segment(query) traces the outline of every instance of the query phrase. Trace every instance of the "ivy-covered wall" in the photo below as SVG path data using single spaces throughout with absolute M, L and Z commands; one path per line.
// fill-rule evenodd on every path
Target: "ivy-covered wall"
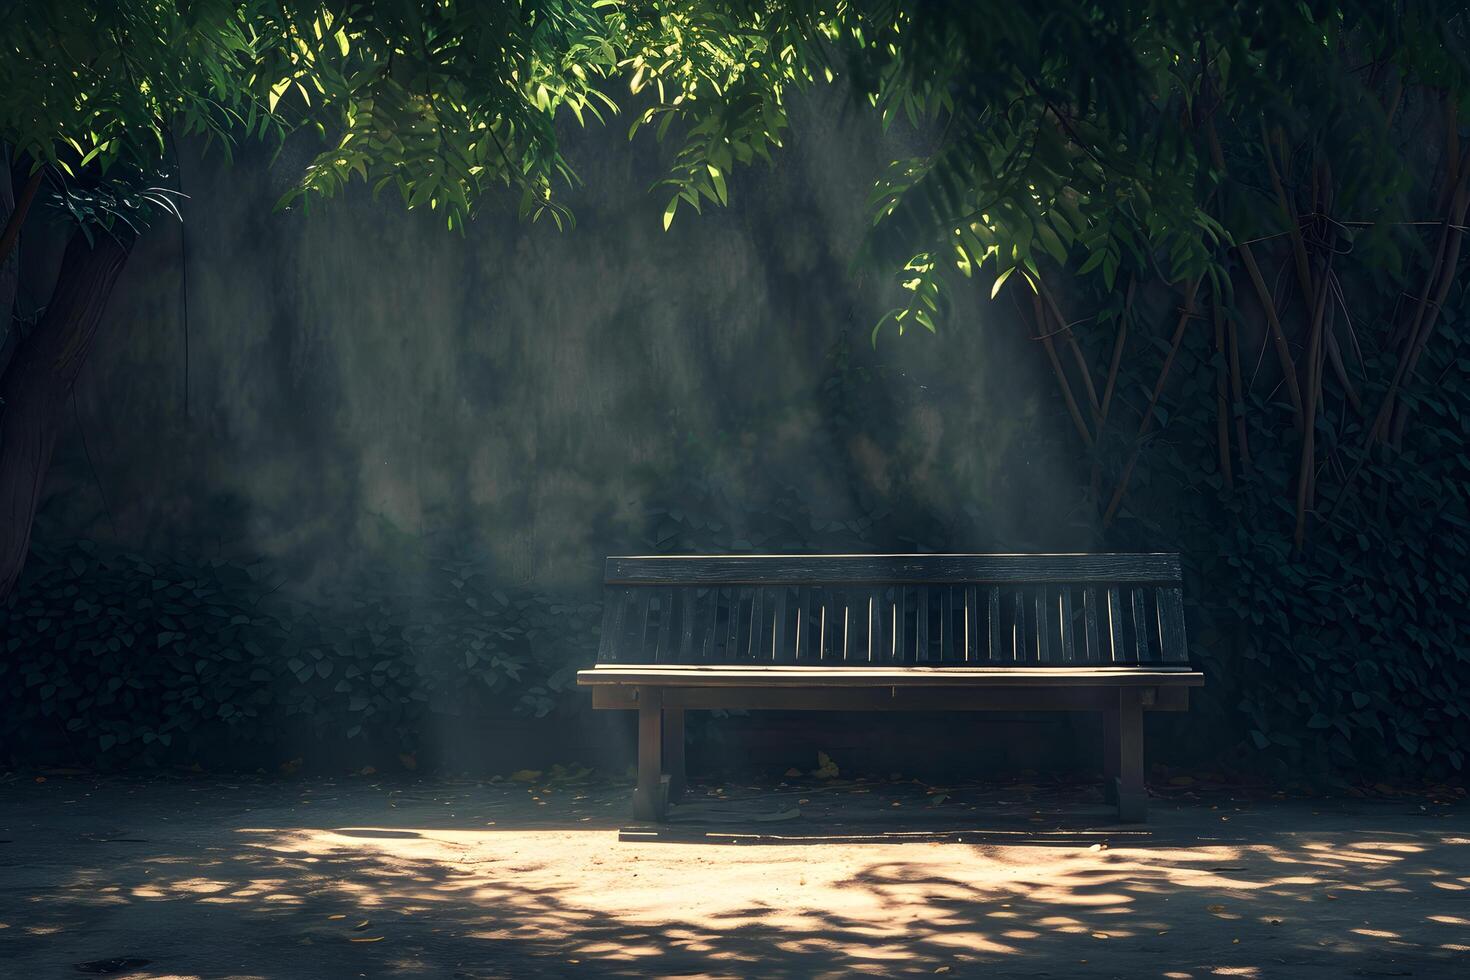
M 48 483 L 31 571 L 0 625 L 10 651 L 0 681 L 12 737 L 33 727 L 78 756 L 96 746 L 116 760 L 218 758 L 230 740 L 289 756 L 306 732 L 377 739 L 395 751 L 417 751 L 472 717 L 586 712 L 585 697 L 567 689 L 573 668 L 591 662 L 602 557 L 610 553 L 715 549 L 1074 550 L 1095 544 L 1078 492 L 1087 475 L 1055 413 L 1045 367 L 1008 305 L 962 296 L 948 336 L 884 336 L 875 351 L 869 333 L 889 298 L 851 271 L 865 228 L 859 202 L 894 144 L 836 101 L 813 106 L 779 168 L 742 172 L 732 182 L 733 206 L 661 228 L 658 199 L 647 192 L 662 164 L 612 131 L 580 137 L 572 152 L 585 185 L 569 193 L 579 224 L 569 233 L 488 212 L 463 236 L 362 192 L 303 215 L 272 210 L 300 156 L 290 147 L 273 172 L 247 153 L 233 169 L 217 155 L 184 157 L 185 225 L 155 224 L 134 253 L 78 392 L 75 417 Z M 43 302 L 52 272 L 33 259 L 21 305 Z

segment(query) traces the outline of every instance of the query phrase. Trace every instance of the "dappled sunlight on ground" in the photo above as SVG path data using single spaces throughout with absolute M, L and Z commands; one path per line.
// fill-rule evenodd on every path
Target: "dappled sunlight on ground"
M 0 956 L 21 975 L 54 976 L 80 961 L 127 956 L 151 961 L 137 976 L 446 976 L 464 978 L 613 973 L 788 977 L 902 974 L 1203 977 L 1463 976 L 1470 948 L 1470 819 L 1464 807 L 1353 801 L 1160 802 L 1149 826 L 1114 827 L 1100 821 L 1082 791 L 987 805 L 950 789 L 957 807 L 934 807 L 914 788 L 807 787 L 803 804 L 823 793 L 830 807 L 805 806 L 794 820 L 766 821 L 778 804 L 759 794 L 681 810 L 670 828 L 618 836 L 627 789 L 603 786 L 556 794 L 507 785 L 421 784 L 398 788 L 362 781 L 229 784 L 74 780 L 74 786 L 7 784 L 1 797 Z

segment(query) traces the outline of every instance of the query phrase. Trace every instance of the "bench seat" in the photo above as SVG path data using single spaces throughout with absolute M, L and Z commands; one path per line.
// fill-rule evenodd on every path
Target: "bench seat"
M 1187 667 L 1035 667 L 953 667 L 845 668 L 840 670 L 784 665 L 754 666 L 701 666 L 606 664 L 578 672 L 579 684 L 592 687 L 654 684 L 685 687 L 905 687 L 1081 686 L 1102 687 L 1137 686 L 1203 686 L 1203 674 Z

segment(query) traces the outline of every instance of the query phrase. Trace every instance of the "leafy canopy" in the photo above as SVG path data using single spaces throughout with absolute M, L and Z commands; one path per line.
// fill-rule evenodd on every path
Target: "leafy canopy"
M 339 193 L 354 180 L 397 190 L 407 205 L 442 211 L 450 227 L 461 227 L 485 198 L 508 187 L 525 215 L 567 218 L 555 190 L 576 177 L 559 150 L 558 124 L 609 120 L 624 92 L 636 104 L 629 135 L 646 126 L 678 143 L 666 182 L 665 226 L 680 208 L 727 202 L 729 174 L 782 145 L 793 91 L 838 80 L 889 124 L 902 118 L 930 138 L 925 155 L 893 161 L 872 195 L 874 257 L 900 270 L 909 299 L 889 320 L 933 329 L 946 310 L 946 272 L 992 267 L 997 288 L 1014 273 L 1035 281 L 1046 258 L 1100 276 L 1110 289 L 1123 269 L 1160 271 L 1166 279 L 1220 279 L 1218 255 L 1229 242 L 1279 230 L 1261 200 L 1270 183 L 1260 151 L 1227 161 L 1211 159 L 1211 141 L 1246 147 L 1257 128 L 1317 131 L 1354 164 L 1364 221 L 1404 211 L 1405 180 L 1383 149 L 1384 113 L 1361 113 L 1368 82 L 1384 64 L 1465 98 L 1464 17 L 1434 0 L 1253 3 L 1236 0 L 1125 0 L 1024 4 L 955 0 L 902 4 L 886 0 L 479 0 L 324 1 L 202 0 L 183 5 L 131 0 L 19 0 L 5 20 L 0 65 L 0 138 L 32 166 L 49 165 L 62 181 L 114 170 L 140 179 L 167 171 L 174 132 L 203 134 L 226 148 L 244 134 L 280 141 L 298 128 L 313 127 L 325 142 L 288 201 Z M 1364 69 L 1349 78 L 1335 67 L 1344 46 L 1354 50 Z M 1235 179 L 1229 195 L 1218 190 L 1227 163 Z

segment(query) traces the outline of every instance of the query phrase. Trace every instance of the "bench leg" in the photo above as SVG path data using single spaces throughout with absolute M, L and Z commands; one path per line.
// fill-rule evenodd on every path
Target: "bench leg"
M 1102 711 L 1103 784 L 1105 801 L 1110 804 L 1117 804 L 1117 779 L 1120 773 L 1119 714 L 1117 701 L 1114 697 L 1109 706 Z
M 1118 817 L 1125 822 L 1141 822 L 1146 819 L 1147 795 L 1144 779 L 1144 747 L 1142 698 L 1140 689 L 1126 687 L 1119 690 L 1117 714 L 1118 748 L 1117 756 L 1118 774 L 1115 781 Z
M 633 802 L 634 818 L 640 821 L 661 822 L 665 814 L 665 785 L 662 775 L 663 723 L 660 688 L 639 688 L 638 755 L 637 785 Z
M 685 754 L 684 708 L 663 708 L 662 741 L 663 766 L 669 777 L 668 800 L 672 803 L 682 798 L 687 787 Z

